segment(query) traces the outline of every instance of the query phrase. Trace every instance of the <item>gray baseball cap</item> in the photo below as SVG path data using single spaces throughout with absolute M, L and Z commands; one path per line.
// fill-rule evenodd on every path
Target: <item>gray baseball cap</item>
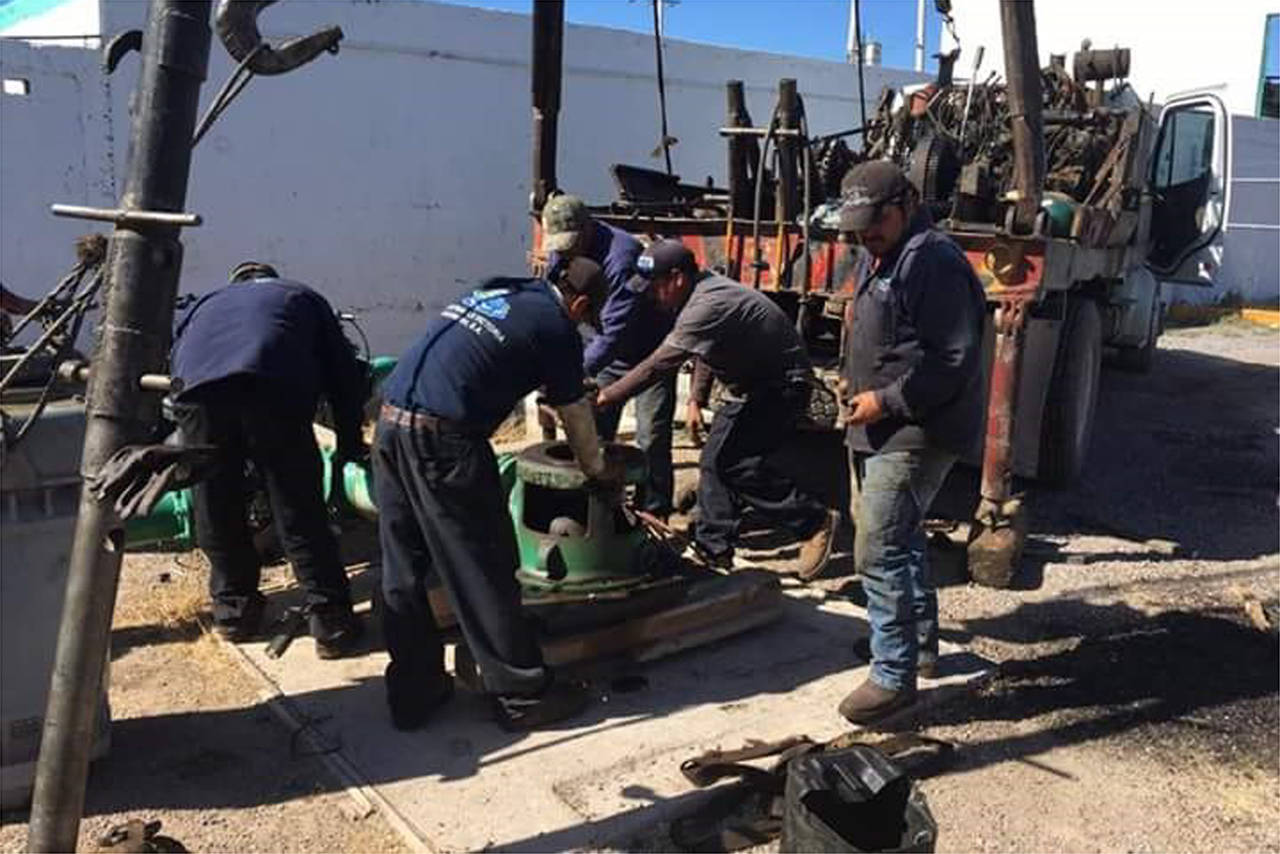
M 542 239 L 542 247 L 548 251 L 562 252 L 571 247 L 580 234 L 590 225 L 591 219 L 585 204 L 580 198 L 570 195 L 559 195 L 551 198 L 545 203 L 541 213 L 543 234 Z

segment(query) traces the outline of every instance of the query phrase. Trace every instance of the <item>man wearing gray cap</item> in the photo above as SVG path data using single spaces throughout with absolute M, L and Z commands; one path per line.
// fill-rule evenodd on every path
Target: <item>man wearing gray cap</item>
M 698 520 L 692 544 L 707 562 L 723 568 L 731 567 L 741 514 L 748 507 L 802 541 L 797 571 L 805 579 L 817 576 L 829 559 L 837 515 L 768 465 L 768 457 L 790 436 L 798 416 L 807 404 L 812 367 L 792 322 L 768 296 L 725 277 L 699 271 L 693 253 L 677 240 L 656 241 L 637 261 L 637 270 L 658 306 L 676 317 L 671 332 L 654 352 L 615 383 L 600 390 L 596 405 L 613 406 L 673 373 L 686 360 L 698 358 L 689 421 L 700 422 L 713 374 L 727 386 L 730 395 L 717 411 L 699 460 Z
M 584 348 L 584 373 L 602 387 L 614 382 L 656 349 L 671 328 L 672 316 L 661 311 L 645 294 L 646 280 L 634 277 L 636 261 L 643 248 L 639 241 L 625 231 L 593 219 L 581 199 L 568 194 L 549 198 L 542 211 L 543 248 L 551 252 L 547 263 L 552 274 L 569 259 L 583 256 L 602 266 L 608 289 L 607 299 L 600 313 L 599 330 Z M 647 475 L 639 500 L 643 509 L 663 519 L 671 512 L 674 480 L 671 445 L 676 394 L 676 377 L 674 373 L 636 395 L 636 444 L 646 453 Z M 599 409 L 595 417 L 600 438 L 611 442 L 616 436 L 622 412 L 621 404 Z
M 930 676 L 938 653 L 937 599 L 926 561 L 925 514 L 956 459 L 978 449 L 983 423 L 981 348 L 985 307 L 983 289 L 960 248 L 933 225 L 906 176 L 890 161 L 871 161 L 858 165 L 844 178 L 840 230 L 854 234 L 875 260 L 857 289 L 841 367 L 851 474 L 851 514 L 855 524 L 855 563 L 869 601 L 871 676 L 840 703 L 840 714 L 853 723 L 871 723 L 914 703 L 917 674 Z

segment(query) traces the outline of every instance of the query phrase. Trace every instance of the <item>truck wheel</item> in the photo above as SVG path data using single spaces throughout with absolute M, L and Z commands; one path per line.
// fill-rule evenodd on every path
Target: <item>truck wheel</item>
M 1154 362 L 1154 357 L 1161 328 L 1161 311 L 1160 304 L 1157 298 L 1151 314 L 1146 342 L 1138 347 L 1119 348 L 1115 353 L 1110 363 L 1120 369 L 1130 372 L 1144 374 L 1150 372 Z
M 1101 317 L 1095 302 L 1085 298 L 1070 298 L 1046 402 L 1037 479 L 1051 486 L 1066 486 L 1080 474 L 1090 441 L 1100 378 L 1102 341 Z

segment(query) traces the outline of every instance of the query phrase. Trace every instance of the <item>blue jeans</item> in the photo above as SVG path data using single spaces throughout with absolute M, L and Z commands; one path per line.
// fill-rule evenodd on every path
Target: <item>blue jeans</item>
M 634 397 L 636 422 L 635 443 L 644 452 L 647 469 L 646 479 L 637 497 L 642 510 L 664 517 L 672 511 L 674 484 L 674 468 L 672 454 L 673 425 L 676 402 L 676 373 L 672 374 Z M 599 410 L 596 415 L 597 430 L 602 440 L 613 441 L 616 437 L 623 407 L 619 405 Z M 604 387 L 620 379 L 632 367 L 618 361 L 603 370 L 596 379 L 599 386 Z
M 882 688 L 896 691 L 915 687 L 918 652 L 922 649 L 936 653 L 938 645 L 937 597 L 927 564 L 927 542 L 923 526 L 927 511 L 957 457 L 952 453 L 934 449 L 871 454 L 850 451 L 851 513 L 855 526 L 854 559 L 867 597 L 872 659 L 870 679 Z

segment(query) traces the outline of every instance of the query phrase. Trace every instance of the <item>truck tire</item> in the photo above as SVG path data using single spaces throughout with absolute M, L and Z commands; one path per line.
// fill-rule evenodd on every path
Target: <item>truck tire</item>
M 1065 487 L 1081 473 L 1090 442 L 1101 370 L 1102 330 L 1100 313 L 1095 301 L 1082 297 L 1070 297 L 1046 400 L 1037 479 L 1049 486 Z
M 1160 301 L 1156 299 L 1150 316 L 1148 334 L 1144 344 L 1137 347 L 1126 347 L 1118 348 L 1109 363 L 1115 367 L 1125 371 L 1142 374 L 1149 373 L 1153 365 L 1158 338 L 1161 332 L 1161 319 L 1162 311 Z

